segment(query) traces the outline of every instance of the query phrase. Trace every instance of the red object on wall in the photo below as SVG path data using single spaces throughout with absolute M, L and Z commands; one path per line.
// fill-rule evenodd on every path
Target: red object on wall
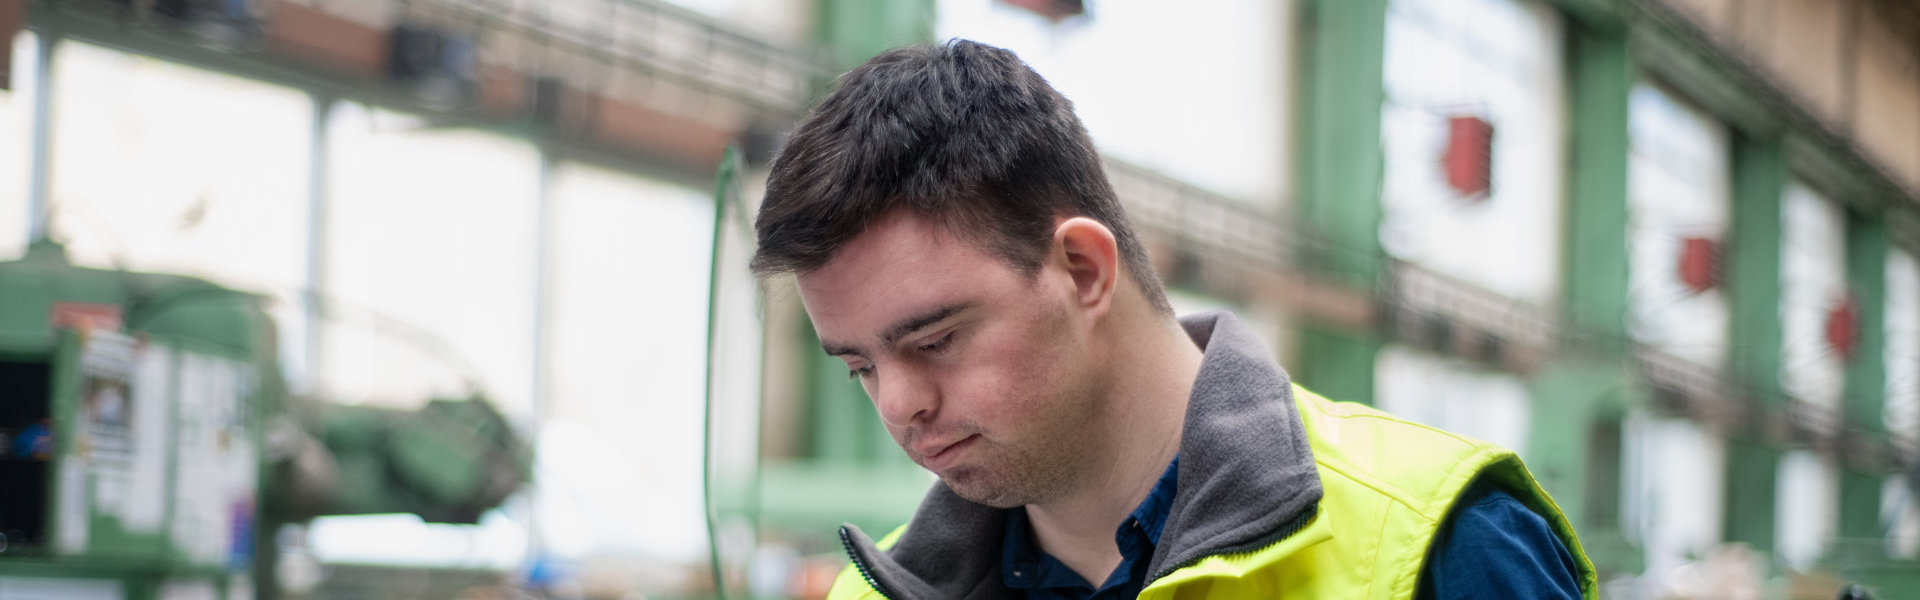
M 1057 22 L 1069 17 L 1075 16 L 1085 13 L 1084 0 L 1002 0 L 1008 4 L 1025 9 Z
M 1484 119 L 1472 116 L 1456 116 L 1449 119 L 1449 134 L 1443 162 L 1448 184 L 1462 195 L 1472 198 L 1483 197 L 1490 192 L 1493 125 Z
M 1719 285 L 1721 278 L 1721 254 L 1718 242 L 1710 238 L 1690 237 L 1683 240 L 1677 273 L 1682 283 L 1694 293 L 1702 293 Z
M 1846 361 L 1850 361 L 1853 357 L 1856 347 L 1859 330 L 1857 301 L 1850 295 L 1837 301 L 1828 311 L 1825 326 L 1826 339 L 1830 347 Z

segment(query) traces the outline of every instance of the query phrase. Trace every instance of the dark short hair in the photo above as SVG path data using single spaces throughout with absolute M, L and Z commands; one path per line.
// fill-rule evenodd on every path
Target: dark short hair
M 817 269 L 880 216 L 903 209 L 933 221 L 1029 275 L 1036 273 L 1049 247 L 1056 218 L 1082 216 L 1101 222 L 1113 232 L 1123 264 L 1152 303 L 1162 314 L 1172 312 L 1142 245 L 1112 189 L 1088 134 L 1067 100 L 1009 50 L 956 39 L 942 45 L 913 45 L 888 50 L 840 77 L 836 88 L 797 127 L 773 163 L 756 223 L 758 249 L 751 265 L 760 276 Z

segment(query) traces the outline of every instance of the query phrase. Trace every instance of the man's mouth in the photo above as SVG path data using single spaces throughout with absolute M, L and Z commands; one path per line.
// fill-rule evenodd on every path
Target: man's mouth
M 937 473 L 957 461 L 961 451 L 970 446 L 978 437 L 977 433 L 944 445 L 927 445 L 920 451 L 923 466 Z

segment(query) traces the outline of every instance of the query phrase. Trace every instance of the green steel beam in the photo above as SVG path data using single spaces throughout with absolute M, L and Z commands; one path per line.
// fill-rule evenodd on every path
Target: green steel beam
M 1330 399 L 1370 404 L 1374 403 L 1375 368 L 1377 357 L 1385 342 L 1376 334 L 1332 329 L 1308 323 L 1300 328 L 1300 351 L 1296 354 L 1299 367 L 1293 375 L 1301 384 Z
M 1623 536 L 1621 518 L 1624 434 L 1622 420 L 1632 407 L 1644 404 L 1646 391 L 1636 376 L 1618 361 L 1594 360 L 1573 360 L 1550 364 L 1527 381 L 1528 395 L 1534 400 L 1527 448 L 1522 449 L 1528 468 L 1569 518 L 1573 520 L 1588 555 L 1603 574 L 1637 573 L 1644 568 L 1644 556 Z
M 1302 2 L 1300 61 L 1301 76 L 1307 87 L 1300 97 L 1302 130 L 1296 215 L 1302 225 L 1331 242 L 1305 265 L 1352 285 L 1372 290 L 1383 265 L 1378 233 L 1382 215 L 1380 192 L 1385 160 L 1381 139 L 1381 110 L 1384 99 L 1384 55 L 1387 0 L 1311 0 Z
M 826 49 L 838 68 L 850 68 L 887 49 L 902 45 L 929 41 L 933 38 L 934 4 L 933 0 L 822 0 L 817 6 L 816 39 Z
M 1636 76 L 1625 35 L 1617 31 L 1574 28 L 1571 35 L 1569 69 L 1572 116 L 1569 158 L 1569 198 L 1564 291 L 1566 317 L 1572 324 L 1614 340 L 1625 339 L 1628 296 L 1627 208 L 1629 151 L 1628 100 Z
M 1732 156 L 1733 184 L 1732 227 L 1726 249 L 1730 318 L 1729 329 L 1728 372 L 1742 384 L 1757 391 L 1765 406 L 1776 406 L 1783 395 L 1779 376 L 1782 371 L 1783 325 L 1781 318 L 1781 282 L 1782 196 L 1788 176 L 1783 143 L 1778 139 L 1739 138 L 1735 143 Z
M 1849 288 L 1857 307 L 1856 339 L 1852 354 L 1846 364 L 1843 400 L 1844 414 L 1851 425 L 1875 434 L 1885 433 L 1884 412 L 1886 386 L 1885 344 L 1886 264 L 1890 246 L 1887 223 L 1880 215 L 1867 215 L 1850 211 L 1847 218 L 1846 259 Z
M 1852 354 L 1846 363 L 1843 393 L 1843 412 L 1847 423 L 1873 441 L 1884 440 L 1886 431 L 1883 414 L 1886 393 L 1885 336 L 1886 263 L 1889 251 L 1889 230 L 1883 216 L 1849 211 L 1847 220 L 1846 259 L 1849 288 L 1857 306 L 1856 339 Z M 1879 540 L 1885 536 L 1880 523 L 1882 480 L 1878 475 L 1843 468 L 1840 479 L 1840 534 L 1843 538 Z M 1866 552 L 1877 554 L 1883 551 L 1884 543 L 1865 544 Z
M 1382 216 L 1380 193 L 1385 157 L 1381 141 L 1381 110 L 1384 100 L 1384 61 L 1387 0 L 1305 0 L 1302 4 L 1298 67 L 1306 87 L 1299 100 L 1300 131 L 1296 216 L 1301 225 L 1326 242 L 1305 258 L 1306 266 L 1344 284 L 1371 290 L 1382 275 L 1383 263 L 1378 231 Z M 1309 323 L 1300 329 L 1297 378 L 1305 385 L 1334 399 L 1367 403 L 1374 401 L 1375 360 L 1384 343 L 1376 333 L 1344 330 Z
M 1778 138 L 1737 137 L 1732 150 L 1733 191 L 1732 224 L 1726 247 L 1730 319 L 1729 328 L 1728 374 L 1754 392 L 1758 408 L 1779 409 L 1785 396 L 1780 377 L 1783 367 L 1783 324 L 1781 316 L 1782 196 L 1789 176 L 1783 142 Z M 1780 451 L 1753 431 L 1729 440 L 1725 489 L 1742 491 L 1726 494 L 1722 528 L 1727 541 L 1746 543 L 1756 551 L 1771 553 L 1775 538 L 1776 484 Z
M 1883 479 L 1877 476 L 1849 469 L 1842 469 L 1840 473 L 1839 537 L 1849 542 L 1845 548 L 1850 551 L 1844 558 L 1854 561 L 1885 559 L 1885 529 L 1881 524 L 1881 502 Z
M 825 539 L 834 539 L 837 527 L 843 523 L 853 523 L 876 538 L 907 522 L 935 480 L 931 473 L 909 464 L 903 467 L 876 467 L 825 461 L 775 461 L 764 465 L 760 502 L 763 523 L 770 527 Z
M 1727 441 L 1726 505 L 1723 524 L 1725 541 L 1745 544 L 1754 551 L 1770 556 L 1775 546 L 1775 532 L 1777 475 L 1781 450 L 1765 441 L 1748 437 L 1734 437 Z

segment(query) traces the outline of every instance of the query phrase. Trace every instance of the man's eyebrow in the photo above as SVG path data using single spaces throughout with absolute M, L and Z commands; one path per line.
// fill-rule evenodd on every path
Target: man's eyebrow
M 907 335 L 945 319 L 971 306 L 968 302 L 958 302 L 939 307 L 904 319 L 887 328 L 883 334 L 882 339 L 884 345 L 891 346 Z
M 970 302 L 959 302 L 940 307 L 902 320 L 887 328 L 882 337 L 883 345 L 890 346 L 911 333 L 945 319 L 972 306 Z M 856 347 L 843 345 L 822 340 L 821 347 L 828 356 L 858 356 L 865 357 L 866 353 Z

